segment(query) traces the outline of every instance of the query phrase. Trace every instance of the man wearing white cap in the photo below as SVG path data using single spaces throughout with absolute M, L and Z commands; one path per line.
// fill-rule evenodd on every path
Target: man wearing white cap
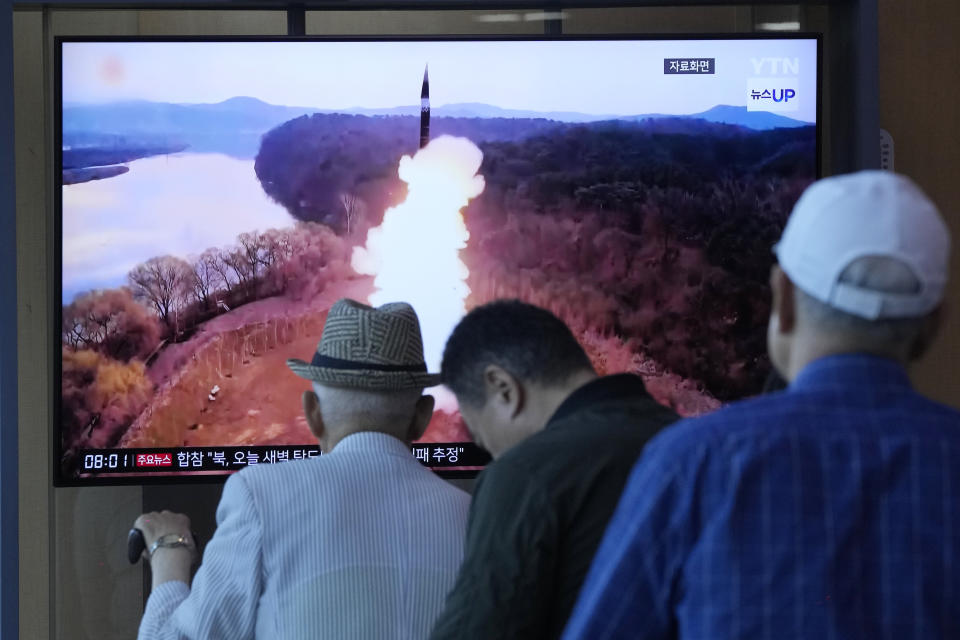
M 875 171 L 822 180 L 810 187 L 797 204 L 775 251 L 779 264 L 772 271 L 773 306 L 768 331 L 769 352 L 777 371 L 791 383 L 786 391 L 735 404 L 706 417 L 678 423 L 649 444 L 630 478 L 565 633 L 565 638 L 711 638 L 854 640 L 960 638 L 960 413 L 924 398 L 912 389 L 904 367 L 926 350 L 937 330 L 948 269 L 949 234 L 936 209 L 916 185 L 900 175 Z
M 394 303 L 375 308 L 342 299 L 331 308 L 313 361 L 288 360 L 292 372 L 314 383 L 303 399 L 307 421 L 324 455 L 316 458 L 247 468 L 228 479 L 217 512 L 218 526 L 190 588 L 189 577 L 194 548 L 187 517 L 169 512 L 143 514 L 134 525 L 143 532 L 153 573 L 153 587 L 140 628 L 139 638 L 242 639 L 318 638 L 371 640 L 424 638 L 438 615 L 461 561 L 470 496 L 435 476 L 412 456 L 409 443 L 421 436 L 432 415 L 433 399 L 421 390 L 439 383 L 439 375 L 426 373 L 418 318 L 409 304 Z

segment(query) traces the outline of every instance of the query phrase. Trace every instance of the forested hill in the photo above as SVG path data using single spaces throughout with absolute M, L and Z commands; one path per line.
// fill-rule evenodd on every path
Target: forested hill
M 486 181 L 486 191 L 467 208 L 468 223 L 498 227 L 506 215 L 569 215 L 576 212 L 603 214 L 605 224 L 638 234 L 646 226 L 645 215 L 653 209 L 662 213 L 662 223 L 676 240 L 706 249 L 712 261 L 729 271 L 765 284 L 772 257 L 769 248 L 780 232 L 801 188 L 816 178 L 816 132 L 814 127 L 753 131 L 695 121 L 673 123 L 689 127 L 690 132 L 669 131 L 667 119 L 638 125 L 616 122 L 572 126 L 549 136 L 540 136 L 520 142 L 492 142 L 481 145 L 485 156 L 480 171 Z
M 296 219 L 322 222 L 338 230 L 344 230 L 345 198 L 359 199 L 371 216 L 381 215 L 386 208 L 402 200 L 403 187 L 397 176 L 397 166 L 402 155 L 415 153 L 419 139 L 419 116 L 369 116 L 334 114 L 314 114 L 289 121 L 264 134 L 254 167 L 265 193 L 288 210 Z M 543 119 L 522 119 L 434 118 L 431 124 L 431 136 L 449 135 L 464 136 L 481 145 L 490 141 L 518 141 L 535 135 L 547 135 L 563 126 L 556 122 Z
M 469 204 L 464 215 L 471 239 L 463 254 L 476 304 L 486 297 L 521 297 L 551 308 L 573 326 L 585 326 L 601 335 L 616 336 L 641 358 L 649 358 L 726 402 L 758 392 L 769 369 L 764 340 L 770 295 L 767 283 L 773 258 L 772 249 L 797 198 L 814 177 L 816 162 L 816 128 L 747 131 L 696 122 L 685 123 L 657 121 L 645 127 L 614 123 L 579 126 L 519 142 L 483 143 L 485 192 Z
M 531 174 L 578 173 L 589 181 L 593 175 L 614 172 L 633 175 L 642 170 L 665 171 L 672 167 L 699 167 L 698 173 L 715 174 L 718 167 L 747 166 L 764 162 L 782 165 L 784 171 L 791 171 L 799 156 L 803 164 L 815 151 L 814 127 L 754 131 L 738 125 L 719 124 L 688 117 L 666 117 L 632 122 L 562 123 L 544 119 L 488 118 L 434 118 L 431 124 L 431 137 L 447 134 L 466 137 L 478 144 L 487 157 L 482 172 L 497 180 L 526 180 Z M 403 199 L 403 186 L 395 174 L 400 156 L 416 152 L 420 118 L 409 116 L 369 116 L 334 114 L 315 114 L 291 120 L 264 134 L 254 168 L 265 192 L 298 219 L 323 222 L 338 230 L 345 230 L 346 200 L 362 203 L 369 223 L 376 224 L 385 209 Z M 505 161 L 498 167 L 493 166 L 495 156 Z M 543 195 L 548 199 L 562 193 Z
M 481 170 L 487 184 L 522 191 L 533 205 L 541 209 L 567 199 L 586 204 L 585 199 L 605 209 L 630 209 L 631 201 L 639 205 L 640 196 L 623 193 L 615 200 L 605 201 L 582 190 L 618 183 L 631 183 L 635 186 L 676 188 L 693 193 L 707 189 L 716 181 L 764 178 L 791 178 L 814 179 L 816 167 L 816 133 L 814 127 L 752 131 L 733 126 L 677 118 L 631 123 L 617 121 L 565 127 L 552 135 L 532 137 L 521 142 L 495 141 L 480 145 L 485 154 Z

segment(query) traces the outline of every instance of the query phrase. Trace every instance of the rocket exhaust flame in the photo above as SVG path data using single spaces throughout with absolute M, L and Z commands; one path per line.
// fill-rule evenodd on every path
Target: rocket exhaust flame
M 423 334 L 426 362 L 431 371 L 438 370 L 445 341 L 465 311 L 465 300 L 470 291 L 465 282 L 468 272 L 459 255 L 469 237 L 461 212 L 470 200 L 482 192 L 485 185 L 483 177 L 477 174 L 484 154 L 466 138 L 440 136 L 412 156 L 404 156 L 399 163 L 399 177 L 409 185 L 405 202 L 386 211 L 381 226 L 369 229 L 365 247 L 355 247 L 351 265 L 359 273 L 375 276 L 376 292 L 369 297 L 369 304 L 378 305 L 393 301 L 408 301 L 419 314 Z

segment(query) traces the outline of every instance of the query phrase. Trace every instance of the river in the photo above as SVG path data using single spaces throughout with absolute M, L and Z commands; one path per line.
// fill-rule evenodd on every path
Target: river
M 283 207 L 270 200 L 263 191 L 254 171 L 254 162 L 215 153 L 179 153 L 142 159 L 128 163 L 130 172 L 115 177 L 63 187 L 63 303 L 69 303 L 77 293 L 97 288 L 112 288 L 126 284 L 126 274 L 138 264 L 156 256 L 167 255 L 189 258 L 209 248 L 231 246 L 240 233 L 292 226 L 294 220 Z

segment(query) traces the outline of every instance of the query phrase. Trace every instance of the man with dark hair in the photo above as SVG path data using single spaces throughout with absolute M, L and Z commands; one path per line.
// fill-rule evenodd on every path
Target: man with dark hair
M 463 566 L 431 637 L 465 639 L 556 638 L 561 632 L 632 465 L 648 439 L 677 416 L 650 398 L 639 377 L 627 374 L 598 377 L 570 330 L 556 317 L 542 309 L 516 301 L 500 301 L 474 309 L 457 325 L 445 348 L 441 370 L 443 381 L 456 395 L 464 421 L 475 439 L 496 459 L 478 478 L 471 508 Z
M 790 387 L 666 429 L 647 447 L 630 478 L 564 637 L 569 640 L 641 639 L 872 640 L 880 638 L 927 640 L 960 637 L 960 412 L 933 402 L 912 389 L 905 368 L 928 348 L 939 322 L 948 269 L 949 233 L 934 205 L 911 180 L 886 172 L 870 171 L 823 180 L 811 186 L 797 203 L 775 252 L 779 264 L 772 269 L 773 302 L 767 337 L 771 360 Z

